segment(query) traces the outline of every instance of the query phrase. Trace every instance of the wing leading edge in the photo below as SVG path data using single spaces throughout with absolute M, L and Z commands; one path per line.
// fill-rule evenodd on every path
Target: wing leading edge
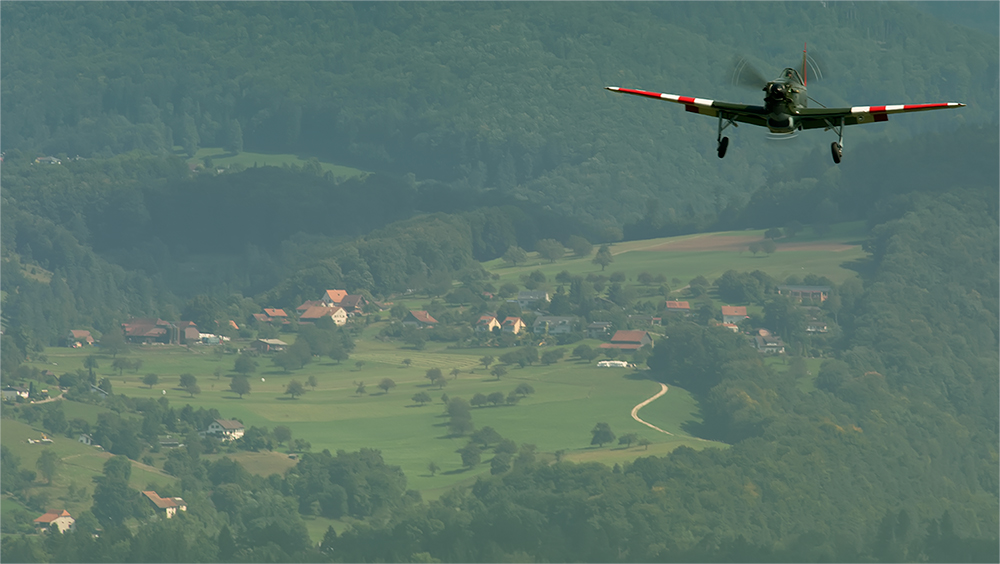
M 768 113 L 763 106 L 757 106 L 722 102 L 700 98 L 690 97 L 609 86 L 607 90 L 615 92 L 640 96 L 669 101 L 685 105 L 685 111 L 716 117 L 722 112 L 725 118 L 740 122 L 748 123 L 761 126 L 766 126 L 766 117 Z

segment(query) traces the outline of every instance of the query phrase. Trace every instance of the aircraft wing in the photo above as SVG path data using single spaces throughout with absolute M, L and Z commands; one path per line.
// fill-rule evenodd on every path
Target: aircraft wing
M 848 108 L 817 108 L 803 109 L 798 112 L 798 117 L 803 129 L 824 128 L 839 125 L 841 118 L 844 125 L 853 125 L 887 121 L 889 114 L 964 107 L 965 104 L 954 102 L 918 104 L 871 106 L 859 106 Z
M 768 113 L 763 106 L 757 106 L 729 103 L 699 98 L 690 97 L 608 86 L 607 90 L 615 92 L 640 96 L 669 101 L 685 105 L 686 111 L 716 117 L 721 113 L 728 119 L 735 121 L 761 126 L 766 126 L 766 117 Z

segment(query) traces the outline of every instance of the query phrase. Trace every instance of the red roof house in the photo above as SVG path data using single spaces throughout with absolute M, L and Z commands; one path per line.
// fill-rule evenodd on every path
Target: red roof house
M 410 310 L 405 318 L 403 319 L 402 323 L 406 325 L 415 325 L 419 327 L 431 327 L 439 322 L 426 311 L 422 310 Z
M 616 348 L 624 350 L 636 350 L 644 346 L 653 346 L 653 341 L 648 331 L 626 330 L 618 330 L 612 338 L 611 342 L 602 344 L 600 348 Z

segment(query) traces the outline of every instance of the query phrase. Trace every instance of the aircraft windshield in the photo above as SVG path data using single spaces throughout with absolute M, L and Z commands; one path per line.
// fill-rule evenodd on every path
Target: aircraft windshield
M 802 84 L 803 80 L 800 75 L 795 69 L 789 68 L 785 68 L 782 74 L 782 78 L 790 79 L 794 80 L 800 84 Z

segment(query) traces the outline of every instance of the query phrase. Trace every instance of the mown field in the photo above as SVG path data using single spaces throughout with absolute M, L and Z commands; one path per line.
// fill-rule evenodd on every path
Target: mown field
M 210 159 L 214 167 L 225 168 L 237 165 L 247 168 L 269 166 L 281 167 L 285 165 L 304 166 L 309 162 L 309 158 L 292 154 L 276 154 L 245 152 L 233 153 L 218 147 L 203 147 L 198 150 L 194 158 L 187 160 L 193 164 L 204 164 L 206 159 Z M 364 176 L 367 172 L 357 169 L 328 162 L 318 161 L 323 172 L 331 172 L 335 178 L 345 179 Z M 175 151 L 181 153 L 184 149 L 175 145 Z

